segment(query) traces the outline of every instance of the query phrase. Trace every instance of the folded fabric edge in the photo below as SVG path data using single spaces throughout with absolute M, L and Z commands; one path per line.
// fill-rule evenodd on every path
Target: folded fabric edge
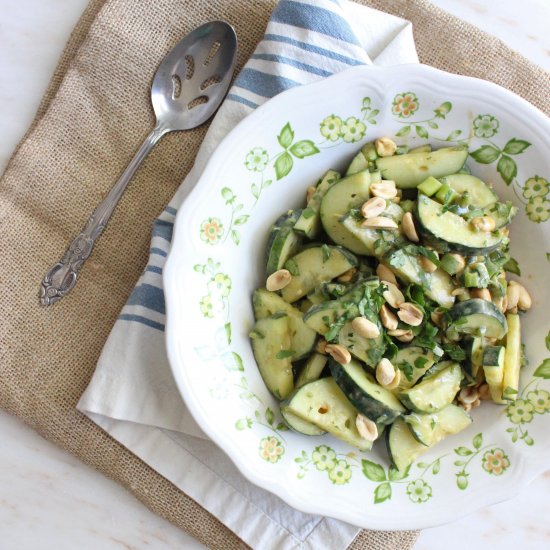
M 323 517 L 302 541 L 258 508 L 230 484 L 184 449 L 163 430 L 145 425 L 113 420 L 84 410 L 84 414 L 130 451 L 162 475 L 235 533 L 246 543 L 253 548 L 276 548 L 280 550 L 303 550 L 324 548 L 329 534 L 332 538 L 336 529 L 340 535 L 339 548 L 347 548 L 362 529 Z M 185 462 L 185 469 L 175 467 Z M 328 528 L 326 522 L 335 523 Z M 200 484 L 196 483 L 197 478 L 201 480 Z

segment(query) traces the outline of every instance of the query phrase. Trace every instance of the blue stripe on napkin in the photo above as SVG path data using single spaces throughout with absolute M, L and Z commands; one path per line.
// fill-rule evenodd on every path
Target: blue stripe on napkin
M 264 37 L 249 61 L 236 79 L 225 100 L 241 104 L 252 110 L 265 101 L 287 89 L 329 76 L 347 67 L 368 63 L 368 59 L 350 25 L 345 18 L 339 0 L 316 0 L 314 6 L 311 0 L 280 0 L 271 17 Z M 165 331 L 165 306 L 162 285 L 162 267 L 169 250 L 177 209 L 169 204 L 153 225 L 149 262 L 129 298 L 118 319 L 122 321 L 141 324 L 159 331 Z

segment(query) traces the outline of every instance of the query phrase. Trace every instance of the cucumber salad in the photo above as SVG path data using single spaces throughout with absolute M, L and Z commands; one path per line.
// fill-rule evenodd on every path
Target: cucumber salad
M 399 470 L 405 469 L 419 456 L 444 438 L 467 428 L 472 421 L 469 411 L 485 399 L 501 405 L 516 398 L 523 359 L 519 314 L 531 308 L 531 296 L 517 280 L 509 280 L 507 273 L 519 275 L 518 265 L 509 255 L 509 225 L 517 211 L 511 202 L 500 201 L 492 187 L 473 175 L 465 165 L 469 152 L 462 146 L 433 150 L 427 145 L 409 151 L 386 136 L 365 145 L 355 157 L 344 176 L 330 169 L 314 187 L 308 188 L 305 208 L 284 212 L 271 228 L 265 253 L 266 285 L 253 293 L 253 305 L 256 322 L 250 334 L 252 348 L 261 375 L 269 391 L 280 400 L 281 414 L 290 429 L 311 436 L 329 433 L 363 451 L 369 451 L 377 439 L 384 438 L 392 463 Z

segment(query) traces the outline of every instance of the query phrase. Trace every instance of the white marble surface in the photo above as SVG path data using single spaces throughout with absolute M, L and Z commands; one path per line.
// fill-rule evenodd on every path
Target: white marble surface
M 0 449 L 0 550 L 67 549 L 155 549 L 174 548 L 197 549 L 203 547 L 187 535 L 150 512 L 122 488 L 44 440 L 20 422 L 0 411 L 0 431 L 2 438 Z M 66 40 L 86 4 L 86 0 L 0 0 L 0 162 L 0 172 L 30 123 Z M 474 513 L 452 524 L 422 531 L 415 550 L 432 550 L 443 546 L 448 550 L 483 550 L 497 547 L 501 550 L 536 549 L 550 548 L 550 527 L 544 519 L 550 515 L 550 472 L 539 478 L 514 499 Z M 432 0 L 436 4 L 494 34 L 535 62 L 550 71 L 550 0 Z

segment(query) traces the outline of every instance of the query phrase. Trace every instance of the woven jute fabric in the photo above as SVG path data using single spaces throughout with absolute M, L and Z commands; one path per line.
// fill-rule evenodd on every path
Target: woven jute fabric
M 130 0 L 92 0 L 72 35 L 30 130 L 17 148 L 0 182 L 0 279 L 0 407 L 17 416 L 47 438 L 120 483 L 155 512 L 174 523 L 211 548 L 239 548 L 245 544 L 205 510 L 74 409 L 90 379 L 106 337 L 146 262 L 152 221 L 169 200 L 191 167 L 207 127 L 169 135 L 160 142 L 133 180 L 70 296 L 47 310 L 38 306 L 37 291 L 42 277 L 116 179 L 154 122 L 148 94 L 151 79 L 160 60 L 183 35 L 207 20 L 224 19 L 235 25 L 240 41 L 238 64 L 242 66 L 260 39 L 274 4 L 274 0 L 158 0 L 149 3 Z M 550 76 L 488 35 L 421 0 L 362 0 L 366 4 L 413 21 L 418 51 L 422 62 L 451 72 L 489 79 L 517 93 L 548 114 L 550 110 Z M 405 550 L 413 546 L 418 533 L 361 531 L 351 548 Z

